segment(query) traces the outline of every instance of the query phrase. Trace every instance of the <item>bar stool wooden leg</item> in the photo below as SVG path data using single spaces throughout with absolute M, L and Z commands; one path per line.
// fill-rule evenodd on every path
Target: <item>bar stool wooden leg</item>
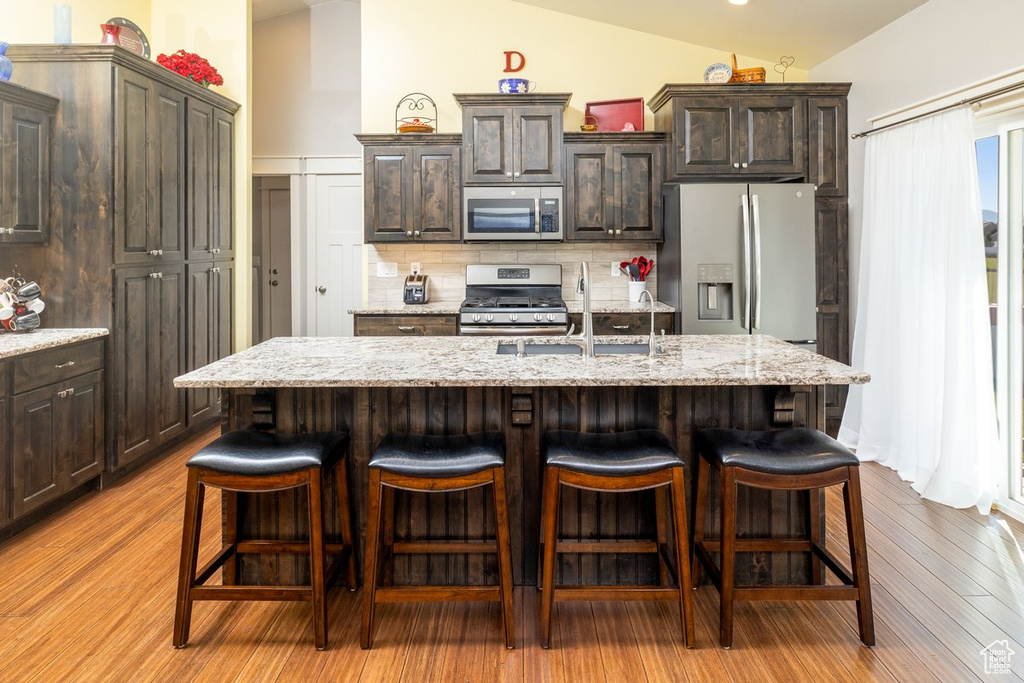
M 323 533 L 322 497 L 321 482 L 321 472 L 319 468 L 309 470 L 308 497 L 310 553 L 310 566 L 315 647 L 319 650 L 326 649 L 327 639 L 326 614 L 326 593 L 324 581 L 324 559 L 325 551 Z
M 554 600 L 554 573 L 556 554 L 559 490 L 559 469 L 555 467 L 547 467 L 545 473 L 543 487 L 542 522 L 542 538 L 544 543 L 543 572 L 542 582 L 546 589 L 542 597 L 541 628 L 541 645 L 545 648 L 550 647 L 551 619 Z
M 811 544 L 811 581 L 816 585 L 824 584 L 824 567 L 818 554 L 813 548 L 821 546 L 820 511 L 820 503 L 821 489 L 808 489 L 809 498 L 808 509 L 809 540 Z
M 335 468 L 335 498 L 342 542 L 350 548 L 346 564 L 346 583 L 348 590 L 353 591 L 357 590 L 358 586 L 356 567 L 355 548 L 353 523 L 349 505 L 350 495 L 347 472 L 347 463 L 346 458 L 341 458 Z
M 720 645 L 726 649 L 731 648 L 733 631 L 734 586 L 735 572 L 735 555 L 737 488 L 734 469 L 726 467 L 721 472 L 722 485 L 721 506 L 721 574 L 720 605 Z
M 394 567 L 395 563 L 394 544 L 395 489 L 385 486 L 383 490 L 382 507 L 382 527 L 383 539 L 380 554 L 382 562 L 382 585 L 388 587 L 393 586 Z
M 684 631 L 684 640 L 688 648 L 695 648 L 695 627 L 689 553 L 686 551 L 689 535 L 687 530 L 684 475 L 682 467 L 674 467 L 672 473 L 671 493 L 673 522 L 675 530 L 675 543 L 678 585 L 680 596 L 680 616 Z M 657 491 L 665 490 L 660 487 Z
M 181 648 L 185 646 L 189 636 L 192 607 L 192 589 L 196 575 L 203 506 L 205 492 L 195 469 L 190 468 L 188 473 L 179 574 L 173 641 L 174 647 Z
M 670 572 L 662 549 L 667 547 L 668 540 L 667 523 L 668 505 L 667 498 L 668 492 L 664 486 L 654 489 L 655 499 L 656 533 L 658 551 L 657 555 L 659 563 L 659 581 L 661 586 L 669 586 L 671 582 Z
M 691 558 L 693 589 L 699 586 L 701 578 L 702 563 L 695 549 L 704 542 L 706 519 L 706 507 L 708 490 L 710 483 L 710 466 L 704 458 L 698 457 L 698 462 L 695 485 L 696 489 L 696 494 L 693 537 L 693 542 L 691 548 Z
M 496 523 L 496 540 L 498 552 L 498 561 L 499 581 L 501 593 L 501 610 L 503 621 L 506 648 L 514 650 L 515 644 L 514 611 L 513 604 L 512 573 L 506 493 L 504 472 L 503 468 L 493 468 L 494 481 L 492 486 L 494 499 Z
M 851 558 L 853 580 L 858 589 L 857 609 L 860 638 L 865 646 L 875 646 L 875 639 L 868 567 L 868 562 L 859 473 L 859 467 L 848 467 L 848 479 L 844 486 L 844 499 Z
M 375 598 L 379 561 L 378 553 L 380 541 L 383 488 L 381 484 L 381 474 L 379 469 L 369 468 L 368 512 L 365 545 L 361 647 L 367 649 L 371 648 L 375 605 Z
M 224 546 L 236 546 L 238 539 L 237 500 L 237 492 L 222 488 L 222 497 L 224 501 Z M 226 561 L 222 573 L 222 584 L 227 585 L 237 585 L 239 579 L 238 572 L 238 555 L 236 550 Z

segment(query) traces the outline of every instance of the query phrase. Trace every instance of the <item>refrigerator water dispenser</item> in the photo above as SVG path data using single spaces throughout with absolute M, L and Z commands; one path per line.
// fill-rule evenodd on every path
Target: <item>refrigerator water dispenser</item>
M 698 319 L 711 321 L 720 320 L 729 321 L 733 320 L 733 275 L 734 269 L 732 264 L 698 264 L 697 270 L 698 308 Z

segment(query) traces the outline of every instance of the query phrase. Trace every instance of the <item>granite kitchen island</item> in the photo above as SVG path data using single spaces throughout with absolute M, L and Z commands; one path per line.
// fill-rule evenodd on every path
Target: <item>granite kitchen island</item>
M 392 338 L 276 338 L 175 379 L 176 388 L 222 388 L 226 429 L 256 427 L 286 433 L 342 428 L 351 431 L 350 481 L 357 535 L 365 532 L 366 462 L 383 435 L 392 429 L 442 435 L 497 429 L 504 433 L 514 575 L 517 583 L 535 583 L 542 472 L 540 440 L 546 430 L 616 431 L 655 427 L 668 434 L 687 461 L 686 482 L 692 487 L 692 433 L 709 425 L 756 429 L 797 425 L 824 428 L 824 386 L 868 382 L 868 374 L 770 337 L 756 336 L 669 336 L 658 339 L 662 355 L 604 355 L 594 358 L 561 354 L 497 354 L 497 344 L 525 338 L 470 337 Z M 494 536 L 488 491 L 475 490 L 427 496 L 397 492 L 396 540 L 442 538 L 473 540 Z M 648 492 L 611 495 L 569 490 L 563 492 L 560 519 L 563 539 L 598 540 L 604 537 L 654 537 L 653 494 Z M 743 489 L 739 505 L 749 512 L 740 523 L 740 536 L 807 534 L 808 494 Z M 658 580 L 658 564 L 655 556 L 578 554 L 559 558 L 561 583 L 644 583 Z M 491 556 L 416 555 L 397 558 L 395 583 L 488 583 L 496 580 L 496 567 Z M 237 520 L 242 534 L 305 535 L 304 495 L 287 492 L 241 497 Z M 750 553 L 738 558 L 738 579 L 757 583 L 806 581 L 811 565 L 802 554 Z M 239 569 L 243 583 L 300 581 L 306 572 L 306 558 L 243 556 Z M 562 338 L 526 338 L 532 344 L 563 344 Z M 617 337 L 603 341 L 619 343 L 632 340 Z

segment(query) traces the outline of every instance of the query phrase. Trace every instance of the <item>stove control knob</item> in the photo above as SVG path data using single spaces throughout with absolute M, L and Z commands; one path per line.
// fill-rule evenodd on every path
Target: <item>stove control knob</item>
M 473 314 L 472 317 L 473 322 L 479 322 L 481 318 L 480 315 L 481 314 Z
M 512 322 L 516 322 L 518 319 L 518 315 L 515 313 L 510 313 L 509 316 L 509 320 Z
M 486 314 L 485 317 L 486 322 L 492 322 L 493 320 L 493 315 L 491 314 Z
M 535 321 L 541 321 L 543 320 L 543 316 L 539 313 L 535 313 L 533 317 Z
M 555 318 L 554 319 L 554 315 L 549 313 L 546 317 L 549 322 L 553 322 Z

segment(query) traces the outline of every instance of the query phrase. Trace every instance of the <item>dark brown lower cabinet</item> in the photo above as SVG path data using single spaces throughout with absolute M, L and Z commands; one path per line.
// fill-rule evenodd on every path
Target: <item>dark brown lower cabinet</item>
M 233 261 L 222 262 L 195 263 L 188 265 L 188 345 L 187 372 L 199 368 L 231 354 L 231 324 L 233 308 Z M 196 424 L 220 415 L 220 389 L 188 390 L 187 403 L 189 424 Z
M 593 313 L 594 335 L 633 335 L 650 334 L 650 313 Z M 675 328 L 674 313 L 655 313 L 655 333 L 661 335 L 661 330 L 665 330 L 666 334 L 672 334 Z M 575 325 L 576 330 L 582 330 L 582 313 L 571 313 L 570 322 Z
M 354 319 L 354 336 L 453 336 L 457 334 L 457 316 L 451 315 L 432 315 L 428 314 L 398 315 L 389 315 L 355 314 Z
M 16 519 L 86 482 L 99 476 L 103 469 L 104 437 L 104 402 L 103 371 L 96 371 L 57 383 L 12 396 L 11 518 Z
M 9 475 L 6 467 L 0 466 L 0 528 L 6 526 L 9 520 L 8 494 L 9 484 Z M 5 425 L 10 425 L 11 421 L 7 411 L 8 400 L 3 396 L 6 388 L 6 382 L 4 382 L 4 388 L 0 390 L 0 417 Z M 0 436 L 0 463 L 5 463 L 9 461 L 8 439 Z M 4 365 L 0 362 L 0 379 L 4 378 Z
M 185 361 L 185 323 L 183 316 L 185 301 L 185 267 L 183 263 L 119 268 L 115 269 L 115 327 L 113 355 L 121 361 L 116 364 L 112 390 L 116 395 L 112 402 L 117 438 L 112 469 L 120 468 L 142 457 L 186 430 L 185 393 L 173 388 L 173 379 L 182 373 Z

